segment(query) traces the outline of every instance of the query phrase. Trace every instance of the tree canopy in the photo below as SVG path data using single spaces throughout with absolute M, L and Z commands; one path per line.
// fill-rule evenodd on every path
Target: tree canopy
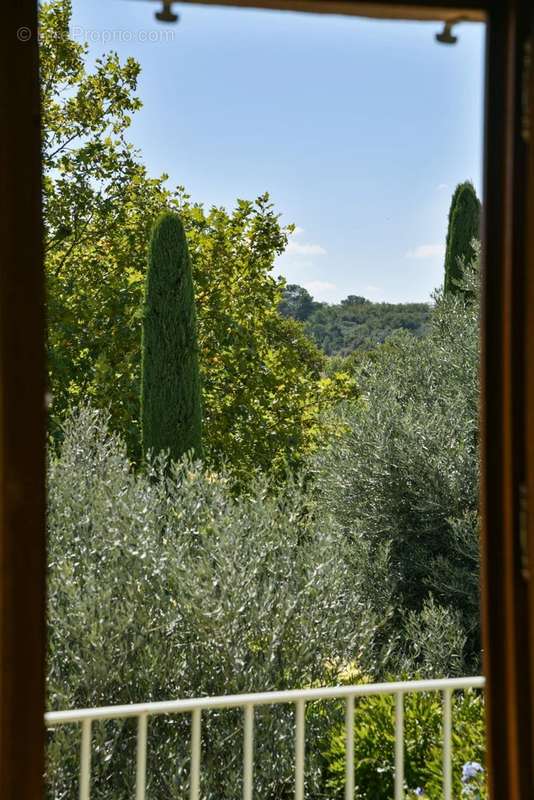
M 302 322 L 308 319 L 313 310 L 321 305 L 321 304 L 314 301 L 312 295 L 303 287 L 296 284 L 289 284 L 284 287 L 283 296 L 279 306 L 279 310 L 282 315 Z
M 306 339 L 301 325 L 288 323 L 278 312 L 284 283 L 270 274 L 276 257 L 285 249 L 289 229 L 283 228 L 266 193 L 254 201 L 238 200 L 234 209 L 206 208 L 192 201 L 182 188 L 169 189 L 166 176 L 149 177 L 140 157 L 126 139 L 131 117 L 142 105 L 136 95 L 139 66 L 132 58 L 122 63 L 115 53 L 96 60 L 92 71 L 86 65 L 86 47 L 73 41 L 69 34 L 71 8 L 69 0 L 54 0 L 41 7 L 41 28 L 45 185 L 46 268 L 48 281 L 49 363 L 53 429 L 57 431 L 70 406 L 84 400 L 110 411 L 112 428 L 124 436 L 134 459 L 140 459 L 139 406 L 143 288 L 147 263 L 147 247 L 152 223 L 163 210 L 179 212 L 189 243 L 198 309 L 198 330 L 205 416 L 204 436 L 207 456 L 214 464 L 229 463 L 242 478 L 254 470 L 282 470 L 299 462 L 318 434 L 317 418 L 326 403 L 353 390 L 346 375 L 321 377 L 322 354 Z
M 181 220 L 177 215 L 167 212 L 159 216 L 153 228 L 149 251 L 149 264 L 146 279 L 143 313 L 141 404 L 142 441 L 143 455 L 168 451 L 172 460 L 177 461 L 190 452 L 200 459 L 202 452 L 202 413 L 195 301 L 191 266 L 186 236 Z
M 470 264 L 475 256 L 474 242 L 480 238 L 480 221 L 481 205 L 473 185 L 469 180 L 457 186 L 452 198 L 450 209 L 446 245 L 444 289 L 446 293 L 461 291 L 464 264 Z
M 314 301 L 306 289 L 297 285 L 290 285 L 284 288 L 284 297 L 280 307 L 282 314 L 304 321 L 304 331 L 328 355 L 348 355 L 357 350 L 368 350 L 383 342 L 396 330 L 403 329 L 411 332 L 418 337 L 426 332 L 430 313 L 430 305 L 425 303 L 374 303 L 361 296 L 350 295 L 338 304 L 328 304 Z
M 477 267 L 468 267 L 460 294 L 438 295 L 430 318 L 428 334 L 420 339 L 400 331 L 370 357 L 360 362 L 356 376 L 361 393 L 359 402 L 339 410 L 336 426 L 343 433 L 317 454 L 314 463 L 322 506 L 331 510 L 354 547 L 355 570 L 363 577 L 366 597 L 372 598 L 377 616 L 385 620 L 375 643 L 388 649 L 392 672 L 402 672 L 403 664 L 433 674 L 463 674 L 479 667 L 480 643 L 478 580 L 479 556 L 478 509 L 479 452 L 478 447 L 479 284 Z

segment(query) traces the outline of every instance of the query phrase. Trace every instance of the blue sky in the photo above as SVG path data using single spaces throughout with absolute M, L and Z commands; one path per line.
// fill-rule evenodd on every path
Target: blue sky
M 317 299 L 335 303 L 350 293 L 386 302 L 425 301 L 442 280 L 443 248 L 451 193 L 458 182 L 470 178 L 481 192 L 483 64 L 484 26 L 468 23 L 458 26 L 459 43 L 454 47 L 439 45 L 433 40 L 439 24 L 376 21 L 341 17 L 175 4 L 181 19 L 177 26 L 166 26 L 154 20 L 154 4 L 132 0 L 73 0 L 73 36 L 88 43 L 93 57 L 109 49 L 137 58 L 143 64 L 139 92 L 145 106 L 132 122 L 131 137 L 152 174 L 169 173 L 171 185 L 183 184 L 196 201 L 232 207 L 237 197 L 251 199 L 268 190 L 283 221 L 299 226 L 274 271 L 308 288 Z

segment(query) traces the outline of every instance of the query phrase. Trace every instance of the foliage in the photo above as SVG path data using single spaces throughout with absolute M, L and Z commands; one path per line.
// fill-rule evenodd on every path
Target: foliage
M 312 296 L 305 288 L 295 284 L 289 284 L 284 287 L 283 296 L 279 306 L 279 310 L 282 315 L 303 322 L 308 318 L 315 308 L 320 307 L 322 304 L 315 302 Z
M 167 449 L 171 460 L 175 461 L 188 452 L 199 458 L 201 452 L 201 432 L 202 420 L 195 303 L 190 260 L 184 229 L 179 217 L 168 212 L 157 218 L 151 237 L 143 316 L 143 351 L 141 397 L 142 438 L 144 456 L 150 451 L 156 454 Z
M 142 286 L 134 276 L 145 271 L 146 249 L 153 220 L 168 202 L 163 178 L 151 179 L 125 136 L 132 116 L 142 105 L 135 95 L 140 66 L 131 58 L 121 63 L 115 53 L 96 60 L 91 71 L 86 67 L 87 47 L 70 38 L 71 0 L 56 0 L 40 4 L 40 63 L 43 119 L 44 208 L 48 309 L 48 348 L 49 382 L 53 400 L 51 417 L 54 431 L 59 434 L 60 422 L 70 405 L 84 399 L 111 409 L 113 424 L 127 438 L 132 452 L 139 450 L 139 381 Z
M 252 483 L 249 495 L 233 496 L 229 480 L 186 460 L 170 469 L 163 458 L 149 465 L 147 475 L 132 473 L 124 446 L 106 431 L 106 421 L 100 413 L 86 409 L 68 420 L 60 453 L 49 455 L 49 613 L 48 708 L 57 709 L 308 686 L 332 680 L 330 663 L 351 659 L 372 668 L 366 656 L 372 622 L 355 581 L 348 575 L 347 546 L 328 526 L 319 524 L 312 503 L 298 483 L 290 482 L 277 492 L 262 478 Z M 233 711 L 203 715 L 203 797 L 221 800 L 240 796 L 242 717 Z M 257 711 L 255 797 L 290 797 L 292 792 L 293 714 L 291 709 Z M 178 717 L 149 723 L 149 796 L 155 800 L 186 797 L 189 762 L 189 720 Z M 95 725 L 92 794 L 95 799 L 133 797 L 135 727 L 128 723 Z M 51 735 L 48 765 L 49 798 L 74 797 L 77 775 L 79 738 L 69 726 Z M 320 778 L 320 764 L 310 747 L 307 781 L 311 791 Z
M 287 465 L 295 467 L 315 444 L 320 433 L 319 419 L 321 412 L 333 402 L 354 392 L 353 382 L 344 374 L 331 376 L 334 392 L 325 393 L 321 374 L 324 358 L 315 345 L 306 338 L 300 323 L 282 317 L 278 312 L 283 283 L 274 279 L 271 273 L 275 255 L 284 249 L 288 234 L 281 226 L 267 194 L 255 202 L 239 201 L 232 215 L 220 207 L 207 212 L 183 193 L 179 199 L 179 209 L 186 226 L 193 265 L 199 316 L 199 332 L 205 416 L 204 431 L 212 462 L 219 466 L 226 462 L 243 482 L 256 469 L 282 475 Z
M 356 703 L 354 728 L 355 798 L 359 800 L 389 800 L 394 794 L 394 737 L 395 699 L 390 694 L 359 699 Z M 440 800 L 443 796 L 442 739 L 442 705 L 440 694 L 435 692 L 405 694 L 404 701 L 405 783 L 407 799 L 421 796 L 430 800 Z M 465 785 L 462 781 L 463 765 L 474 760 L 484 764 L 485 744 L 483 696 L 472 690 L 453 694 L 452 707 L 453 720 L 452 743 L 453 797 L 460 798 Z M 339 717 L 322 746 L 328 796 L 332 800 L 343 797 L 345 773 L 345 737 L 342 716 L 339 712 Z M 482 785 L 480 798 L 485 798 L 486 794 Z M 415 795 L 418 788 L 424 794 Z
M 453 603 L 445 604 L 442 597 L 440 605 L 432 594 L 428 595 L 419 611 L 409 611 L 404 615 L 402 635 L 403 639 L 401 649 L 402 655 L 399 659 L 399 669 L 413 670 L 414 664 L 426 675 L 461 676 L 470 670 L 479 671 L 479 653 L 473 651 L 475 644 L 468 636 L 473 620 L 468 620 L 466 625 L 461 612 L 455 605 L 453 596 Z M 475 604 L 475 598 L 472 598 L 473 606 L 471 613 L 475 614 L 479 611 Z M 477 587 L 471 586 L 471 590 L 476 593 Z
M 444 291 L 450 293 L 461 291 L 461 284 L 463 276 L 464 265 L 471 263 L 476 254 L 472 243 L 480 238 L 480 222 L 481 204 L 476 194 L 476 190 L 471 182 L 467 181 L 457 186 L 453 195 L 450 208 L 446 245 Z
M 320 502 L 334 515 L 354 550 L 354 569 L 364 582 L 366 592 L 383 624 L 374 645 L 387 648 L 391 672 L 401 669 L 421 670 L 430 675 L 452 675 L 479 668 L 480 647 L 478 589 L 479 557 L 478 522 L 478 367 L 479 359 L 478 272 L 469 269 L 464 288 L 475 299 L 467 300 L 466 294 L 437 296 L 427 336 L 419 339 L 406 333 L 394 335 L 372 360 L 364 361 L 356 377 L 361 394 L 360 402 L 341 409 L 336 418 L 347 434 L 319 452 L 314 463 Z
M 360 296 L 351 295 L 336 305 L 315 302 L 306 290 L 296 285 L 290 285 L 284 288 L 283 300 L 280 306 L 281 314 L 305 321 L 305 331 L 328 356 L 339 355 L 347 356 L 360 349 L 368 350 L 383 342 L 396 330 L 401 329 L 410 331 L 417 335 L 423 335 L 426 331 L 430 310 L 428 304 L 420 303 L 396 304 L 374 303 Z
M 266 194 L 254 202 L 240 200 L 232 211 L 193 204 L 182 189 L 168 190 L 164 177 L 149 178 L 139 156 L 126 141 L 127 127 L 140 102 L 135 93 L 140 66 L 129 58 L 123 65 L 113 53 L 97 61 L 92 72 L 85 67 L 86 48 L 69 37 L 70 1 L 54 0 L 41 5 L 41 62 L 43 104 L 49 336 L 48 345 L 53 430 L 60 436 L 62 419 L 71 405 L 86 399 L 111 413 L 111 427 L 126 439 L 130 454 L 138 461 L 140 436 L 139 407 L 141 351 L 140 346 L 147 244 L 153 222 L 163 210 L 178 211 L 186 231 L 192 261 L 197 307 L 201 374 L 205 400 L 204 455 L 216 466 L 225 462 L 240 482 L 257 469 L 282 475 L 287 464 L 296 466 L 315 445 L 320 428 L 318 421 L 328 399 L 342 397 L 346 388 L 354 389 L 346 375 L 329 377 L 340 390 L 324 392 L 321 379 L 322 354 L 306 340 L 302 327 L 278 315 L 283 285 L 270 275 L 275 259 L 286 246 L 288 229 L 283 229 Z

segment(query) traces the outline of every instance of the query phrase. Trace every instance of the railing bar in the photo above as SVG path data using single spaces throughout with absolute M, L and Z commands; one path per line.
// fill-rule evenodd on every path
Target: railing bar
M 51 712 L 45 713 L 45 724 L 49 726 L 78 723 L 86 719 L 92 720 L 121 719 L 138 716 L 142 713 L 153 715 L 188 713 L 199 707 L 203 710 L 242 707 L 248 704 L 256 706 L 283 703 L 294 703 L 301 699 L 308 701 L 346 698 L 351 695 L 358 697 L 377 695 L 392 695 L 399 691 L 414 692 L 443 691 L 446 687 L 454 690 L 483 689 L 485 682 L 483 677 L 469 678 L 425 680 L 409 682 L 395 682 L 376 684 L 366 684 L 351 686 L 325 687 L 302 690 L 287 690 L 275 692 L 195 698 L 152 703 L 145 703 Z
M 349 696 L 346 701 L 345 718 L 345 729 L 346 735 L 345 739 L 346 751 L 345 790 L 345 800 L 353 800 L 354 794 L 354 711 L 355 701 L 354 696 Z
M 81 735 L 80 767 L 79 788 L 79 796 L 80 800 L 90 800 L 91 759 L 91 749 L 92 721 L 89 719 L 83 721 Z
M 296 717 L 295 740 L 295 800 L 304 800 L 304 774 L 305 752 L 305 700 L 301 699 L 296 701 Z
M 243 759 L 243 800 L 252 800 L 253 794 L 253 764 L 254 742 L 254 706 L 249 704 L 244 708 Z
M 146 713 L 139 716 L 138 720 L 137 743 L 136 768 L 136 800 L 145 800 L 146 792 L 146 766 L 147 744 L 147 734 L 148 716 Z
M 190 800 L 199 800 L 200 792 L 200 767 L 201 745 L 201 708 L 195 708 L 192 713 L 191 751 L 190 793 Z
M 404 694 L 401 690 L 395 693 L 395 800 L 404 800 L 404 704 Z
M 452 689 L 445 689 L 443 692 L 443 790 L 444 800 L 452 800 L 452 701 Z

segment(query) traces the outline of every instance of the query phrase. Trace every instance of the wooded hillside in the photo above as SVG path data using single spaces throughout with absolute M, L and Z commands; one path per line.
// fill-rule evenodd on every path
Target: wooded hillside
M 383 342 L 390 334 L 399 329 L 409 330 L 415 335 L 420 336 L 425 332 L 430 315 L 430 304 L 422 303 L 393 304 L 387 303 L 375 303 L 363 297 L 351 295 L 336 305 L 316 302 L 306 289 L 295 284 L 291 284 L 285 287 L 283 301 L 280 306 L 280 312 L 285 316 L 292 317 L 304 323 L 305 331 L 327 355 L 347 355 L 357 349 L 369 349 Z

